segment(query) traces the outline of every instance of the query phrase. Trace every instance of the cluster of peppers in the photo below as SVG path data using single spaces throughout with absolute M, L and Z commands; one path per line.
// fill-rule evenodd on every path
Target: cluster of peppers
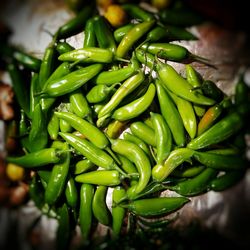
M 135 4 L 125 4 L 121 5 L 131 18 L 124 26 L 114 29 L 98 12 L 95 6 L 91 4 L 86 6 L 73 18 L 59 28 L 46 49 L 43 58 L 39 59 L 7 44 L 2 46 L 1 54 L 6 58 L 8 70 L 19 108 L 19 140 L 22 147 L 21 156 L 7 156 L 6 161 L 34 171 L 29 192 L 31 198 L 42 212 L 58 219 L 58 248 L 65 248 L 69 243 L 76 225 L 79 225 L 84 241 L 88 240 L 97 222 L 110 227 L 113 237 L 118 237 L 122 232 L 125 218 L 134 216 L 142 228 L 154 228 L 165 226 L 170 220 L 156 221 L 148 221 L 147 218 L 164 216 L 177 210 L 190 201 L 190 197 L 201 194 L 210 190 L 221 191 L 235 184 L 244 176 L 247 166 L 245 138 L 247 131 L 246 118 L 249 114 L 249 88 L 246 84 L 242 75 L 237 84 L 233 96 L 228 96 L 210 80 L 204 80 L 189 62 L 196 61 L 209 64 L 208 60 L 191 53 L 185 48 L 169 42 L 176 40 L 193 40 L 198 39 L 185 28 L 196 23 L 198 19 L 193 15 L 184 22 L 185 15 L 171 16 L 171 11 L 189 14 L 181 9 L 169 9 L 156 13 L 150 12 Z M 64 40 L 84 31 L 84 39 L 82 48 L 74 48 Z M 167 61 L 186 63 L 186 76 L 180 75 Z M 110 186 L 112 190 L 112 209 L 107 208 L 106 197 Z M 163 190 L 175 191 L 176 196 L 164 197 L 160 195 Z

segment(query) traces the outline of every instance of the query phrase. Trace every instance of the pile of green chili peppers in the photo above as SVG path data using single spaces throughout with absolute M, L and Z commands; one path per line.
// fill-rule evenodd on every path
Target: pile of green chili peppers
M 185 28 L 195 24 L 201 19 L 193 17 L 186 22 L 180 18 L 171 18 L 171 8 L 157 13 L 150 12 L 134 4 L 126 4 L 122 5 L 128 14 L 128 22 L 123 26 L 115 29 L 99 14 L 95 5 L 91 4 L 82 8 L 74 17 L 59 28 L 52 38 L 41 59 L 35 58 L 7 43 L 1 53 L 6 62 L 18 105 L 18 119 L 20 150 L 19 155 L 8 155 L 6 160 L 33 171 L 33 176 L 30 182 L 30 197 L 42 212 L 58 219 L 58 249 L 65 249 L 70 243 L 75 229 L 79 224 L 84 242 L 90 240 L 95 227 L 99 222 L 110 229 L 112 237 L 117 238 L 124 230 L 125 221 L 132 216 L 138 222 L 136 227 L 151 228 L 159 228 L 172 221 L 166 220 L 149 221 L 148 218 L 160 217 L 173 213 L 189 202 L 191 197 L 210 191 L 222 191 L 237 183 L 244 177 L 248 164 L 245 154 L 246 147 L 244 138 L 247 133 L 247 118 L 250 113 L 250 91 L 244 80 L 244 74 L 238 79 L 233 96 L 228 96 L 211 81 L 203 78 L 190 63 L 194 61 L 212 65 L 208 60 L 192 53 L 182 46 L 170 42 L 176 40 L 197 40 L 195 36 Z M 65 39 L 80 33 L 84 34 L 83 45 L 79 48 L 73 48 Z M 185 63 L 186 67 L 185 75 L 180 75 L 167 61 Z M 113 189 L 111 209 L 107 207 L 106 198 L 109 187 Z M 160 195 L 165 190 L 173 190 L 175 195 L 168 197 Z

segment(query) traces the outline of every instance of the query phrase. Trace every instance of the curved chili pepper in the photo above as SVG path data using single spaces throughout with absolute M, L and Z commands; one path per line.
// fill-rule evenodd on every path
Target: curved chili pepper
M 130 103 L 126 105 L 119 108 L 113 113 L 112 118 L 120 121 L 124 121 L 129 120 L 138 116 L 148 109 L 154 98 L 156 90 L 155 89 L 155 85 L 152 83 L 151 83 L 148 88 L 148 89 L 144 95 Z
M 98 171 L 93 171 L 81 174 L 76 176 L 75 179 L 76 182 L 87 183 L 96 185 L 109 186 L 116 186 L 120 184 L 123 177 L 120 174 L 117 170 L 96 170 Z
M 197 91 L 193 89 L 192 85 L 191 85 L 180 75 L 179 75 L 173 67 L 167 64 L 165 64 L 157 60 L 156 68 L 157 72 L 158 75 L 163 85 L 178 96 L 182 97 L 182 98 L 195 103 L 203 105 L 212 105 L 216 102 L 214 100 L 202 95 Z M 175 82 L 175 84 L 171 83 Z
M 185 178 L 190 178 L 196 176 L 202 172 L 205 168 L 205 166 L 201 165 L 199 166 L 193 166 L 185 167 L 180 169 L 180 168 L 175 169 L 171 174 L 171 176 Z
M 133 135 L 137 136 L 138 137 L 146 143 L 154 147 L 156 146 L 156 142 L 155 133 L 153 129 L 144 123 L 140 121 L 136 122 L 135 122 L 130 125 L 130 129 Z
M 119 58 L 123 58 L 128 53 L 131 48 L 144 34 L 150 30 L 155 23 L 155 20 L 148 20 L 150 21 L 145 21 L 141 23 L 136 24 L 123 38 L 119 44 L 116 51 L 116 57 Z
M 131 16 L 131 18 L 140 20 L 141 21 L 150 21 L 155 19 L 154 14 L 140 7 L 139 5 L 131 3 L 125 3 L 127 4 L 122 4 L 122 8 Z
M 75 166 L 74 173 L 76 175 L 83 173 L 89 170 L 94 170 L 92 169 L 97 170 L 93 168 L 96 167 L 94 163 L 87 159 L 83 159 L 83 160 L 77 162 Z
M 159 80 L 155 81 L 156 86 L 158 101 L 159 99 L 160 108 L 161 112 L 171 131 L 173 136 L 173 138 L 177 146 L 184 146 L 186 141 L 184 127 L 182 120 L 178 111 L 172 100 L 161 84 Z
M 94 29 L 98 44 L 100 48 L 103 48 L 108 49 L 113 53 L 115 53 L 116 49 L 116 45 L 113 34 L 111 31 L 110 27 L 108 25 L 107 20 L 102 16 L 98 15 L 93 18 L 94 20 Z
M 123 122 L 115 120 L 111 122 L 108 125 L 105 133 L 107 134 L 109 138 L 114 139 L 118 138 L 119 136 L 125 128 L 127 124 L 127 122 Z
M 111 114 L 113 111 L 120 103 L 125 97 L 135 89 L 144 81 L 145 77 L 142 71 L 139 71 L 138 73 L 132 76 L 123 82 L 123 83 L 117 90 L 113 95 L 107 104 L 105 104 L 98 114 L 97 126 L 99 127 L 102 126 L 103 123 L 107 117 L 111 116 Z
M 129 174 L 133 174 L 138 173 L 138 172 L 134 164 L 126 157 L 120 154 L 117 154 L 118 157 L 121 162 L 121 167 L 125 172 Z
M 92 216 L 93 218 L 92 211 L 92 202 L 94 194 L 94 186 L 90 184 L 85 183 L 81 185 L 80 196 L 80 203 L 79 218 L 79 222 L 81 233 L 84 239 L 84 240 L 88 240 L 89 237 L 92 224 Z
M 60 119 L 62 119 L 68 122 L 71 126 L 89 139 L 95 146 L 101 149 L 105 149 L 109 145 L 109 141 L 105 134 L 99 129 L 94 125 L 83 119 L 69 112 L 54 112 L 55 115 Z
M 120 186 L 118 186 L 113 189 L 112 198 L 112 234 L 114 238 L 116 238 L 120 235 L 126 212 L 125 209 L 117 205 L 120 201 L 126 197 L 126 192 L 124 188 Z
M 86 118 L 87 120 L 91 122 L 92 120 L 92 116 L 91 118 L 92 111 L 86 99 L 86 98 L 82 92 L 81 89 L 78 89 L 69 94 L 69 101 L 73 112 L 78 116 L 82 118 Z
M 74 148 L 82 154 L 96 165 L 105 169 L 116 169 L 121 172 L 121 171 L 116 164 L 111 156 L 104 151 L 97 147 L 86 139 L 82 139 L 72 134 L 59 132 L 59 135 L 65 140 Z
M 217 101 L 218 102 L 223 100 L 224 95 L 223 91 L 219 89 L 213 81 L 209 80 L 204 80 L 201 86 L 201 89 L 204 95 L 212 99 Z
M 179 27 L 172 25 L 164 25 L 164 27 L 160 26 L 157 26 L 150 31 L 148 32 L 147 36 L 146 41 L 151 42 L 157 42 L 163 40 L 167 41 L 178 40 L 197 40 L 197 37 L 193 34 L 185 29 L 186 28 Z
M 30 133 L 29 134 L 29 138 L 30 150 L 33 152 L 41 149 L 46 147 L 48 142 L 48 135 L 46 118 L 45 113 L 42 111 L 40 103 L 38 103 L 35 107 L 33 114 L 32 120 Z
M 182 181 L 176 185 L 172 187 L 169 188 L 172 190 L 173 190 L 179 194 L 183 195 L 184 196 L 194 196 L 203 193 L 208 190 L 208 186 L 211 181 L 218 173 L 219 172 L 215 170 L 210 168 L 207 168 L 198 175 L 192 178 L 185 181 Z
M 223 110 L 221 104 L 215 104 L 215 105 L 209 108 L 205 113 L 200 120 L 198 124 L 197 131 L 197 136 L 199 136 L 200 135 L 211 127 L 221 114 Z
M 68 122 L 63 119 L 59 119 L 59 123 L 60 131 L 64 133 L 68 133 L 72 132 L 73 128 L 72 127 Z
M 52 140 L 56 140 L 58 136 L 59 130 L 59 121 L 58 117 L 54 114 L 52 114 L 52 115 L 48 123 L 48 124 L 47 128 L 48 132 L 49 135 Z
M 145 43 L 140 47 L 143 49 L 155 55 L 160 58 L 171 61 L 180 62 L 191 62 L 195 61 L 210 65 L 208 59 L 202 57 L 194 54 L 189 51 L 189 50 L 182 46 L 177 44 L 167 43 Z
M 249 88 L 244 79 L 243 75 L 241 75 L 235 86 L 235 93 L 234 98 L 236 106 L 237 105 L 247 102 L 249 99 Z
M 119 204 L 119 206 L 126 208 L 131 212 L 135 214 L 136 215 L 145 217 L 154 216 L 158 216 L 170 213 L 180 208 L 188 202 L 189 202 L 189 199 L 184 197 L 161 197 L 157 198 L 151 198 L 145 199 L 135 200 L 127 204 Z
M 243 126 L 243 121 L 241 116 L 236 112 L 232 112 L 226 116 L 216 123 L 211 127 L 200 135 L 192 140 L 187 144 L 187 147 L 195 150 L 203 148 L 223 141 L 239 131 Z
M 94 23 L 94 18 L 89 18 L 86 23 L 84 31 L 84 37 L 83 44 L 83 48 L 94 47 L 96 47 L 97 43 L 96 39 Z
M 133 186 L 132 187 L 127 193 L 129 198 L 131 198 L 142 191 L 146 186 L 148 183 L 151 176 L 151 165 L 149 159 L 141 148 L 135 144 L 131 142 L 119 139 L 115 139 L 117 140 L 112 140 L 112 150 L 126 157 L 132 162 L 134 163 L 138 171 L 139 175 L 139 180 L 137 184 Z
M 172 146 L 172 135 L 170 130 L 162 115 L 157 113 L 150 112 L 150 117 L 151 117 L 154 128 L 156 141 L 156 160 L 158 164 L 163 162 L 168 156 L 170 153 Z
M 42 209 L 45 203 L 44 198 L 44 189 L 38 176 L 36 175 L 35 174 L 32 178 L 30 183 L 29 184 L 29 195 L 32 200 L 37 208 Z
M 86 48 L 81 48 L 73 50 L 60 55 L 58 58 L 58 60 L 65 61 L 69 61 L 74 62 L 79 61 L 77 62 L 92 63 L 111 63 L 113 60 L 113 54 L 110 50 L 102 48 L 96 47 L 90 47 Z
M 130 77 L 135 74 L 136 74 L 136 72 L 139 68 L 138 62 L 132 57 L 131 62 L 128 66 L 114 70 L 103 71 L 98 74 L 93 80 L 94 83 L 97 84 L 113 85 L 113 84 L 122 82 Z
M 228 155 L 218 154 L 210 152 L 202 152 L 194 151 L 194 153 L 193 155 L 195 159 L 206 166 L 210 168 L 213 168 L 219 170 L 240 170 L 246 167 L 246 160 L 244 159 L 239 155 Z
M 182 98 L 177 96 L 174 94 L 170 92 L 169 93 L 170 95 L 174 101 L 176 105 L 183 122 L 183 124 L 191 139 L 192 139 L 196 136 L 197 128 L 197 124 L 196 117 L 192 103 Z
M 155 56 L 152 54 L 142 49 L 139 48 L 135 50 L 135 54 L 137 59 L 143 64 L 148 67 L 152 70 L 154 69 L 155 65 Z
M 41 150 L 26 154 L 27 155 L 12 157 L 14 156 L 7 156 L 6 159 L 7 162 L 16 164 L 21 166 L 25 168 L 31 168 L 35 167 L 35 168 L 46 165 L 59 162 L 61 158 L 61 156 L 63 152 L 54 148 L 44 148 L 46 149 L 41 149 Z
M 236 185 L 245 175 L 245 171 L 228 171 L 224 174 L 219 176 L 211 181 L 209 185 L 209 188 L 214 191 L 219 192 L 220 192 L 233 186 L 234 185 Z
M 89 103 L 98 103 L 106 100 L 111 93 L 112 93 L 115 88 L 119 83 L 118 84 L 117 85 L 116 83 L 110 86 L 108 86 L 103 84 L 99 85 L 97 85 L 91 88 L 87 94 L 86 97 Z
M 115 41 L 118 43 L 120 43 L 123 37 L 133 28 L 135 24 L 131 23 L 129 23 L 116 29 L 113 34 L 114 36 Z
M 22 73 L 16 64 L 17 63 L 12 62 L 7 65 L 8 72 L 11 79 L 12 86 L 18 103 L 21 109 L 23 109 L 26 115 L 30 118 L 31 116 L 30 110 L 30 106 L 29 91 L 24 91 L 22 90 L 27 89 L 26 86 L 24 77 Z
M 84 85 L 84 84 L 100 72 L 103 66 L 100 64 L 92 64 L 94 65 L 87 66 L 83 68 L 77 70 L 69 74 L 58 79 L 52 81 L 48 83 L 48 84 L 43 90 L 40 94 L 40 95 L 50 97 L 55 97 L 70 93 Z
M 70 152 L 67 152 L 68 148 L 67 144 L 62 142 L 60 146 L 58 142 L 55 146 L 52 143 L 52 147 L 62 150 L 66 151 L 65 152 L 61 157 L 61 158 L 60 162 L 53 166 L 50 178 L 47 187 L 45 191 L 45 201 L 50 205 L 55 204 L 55 202 L 59 199 L 62 194 L 64 190 L 68 174 L 70 161 Z
M 57 32 L 56 32 L 58 40 L 67 38 L 77 34 L 83 30 L 84 30 L 86 22 L 91 16 L 93 12 L 93 8 L 92 4 L 88 4 L 90 5 L 84 7 L 77 15 L 61 26 L 59 27 Z
M 108 188 L 107 186 L 98 186 L 95 191 L 92 203 L 92 209 L 94 217 L 102 224 L 108 226 L 110 225 L 111 221 L 111 214 L 108 208 L 106 203 L 106 199 Z
M 173 170 L 185 161 L 189 160 L 193 155 L 194 153 L 194 151 L 187 148 L 179 148 L 172 151 L 171 152 L 168 157 L 162 164 L 158 164 L 154 166 L 152 170 L 152 174 L 153 180 L 160 182 L 164 180 Z
M 71 176 L 70 177 L 67 181 L 66 187 L 65 189 L 65 193 L 66 201 L 69 206 L 73 208 L 76 208 L 78 204 L 78 192 L 75 181 L 74 180 Z

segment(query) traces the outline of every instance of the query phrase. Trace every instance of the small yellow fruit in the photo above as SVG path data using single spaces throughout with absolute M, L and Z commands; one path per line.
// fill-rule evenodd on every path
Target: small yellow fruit
M 24 168 L 21 167 L 15 164 L 9 163 L 6 168 L 6 174 L 9 179 L 13 181 L 18 181 L 23 180 L 24 176 L 24 172 L 25 172 Z
M 113 27 L 118 27 L 126 23 L 127 17 L 127 15 L 124 9 L 119 5 L 114 4 L 109 6 L 104 14 L 104 16 L 109 22 Z
M 171 1 L 172 0 L 151 0 L 151 5 L 159 10 L 166 8 L 170 5 Z

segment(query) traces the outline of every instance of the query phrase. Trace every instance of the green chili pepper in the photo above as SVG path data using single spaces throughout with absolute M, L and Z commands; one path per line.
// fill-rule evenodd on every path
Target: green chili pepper
M 59 130 L 59 120 L 57 116 L 53 113 L 49 121 L 47 128 L 49 134 L 51 139 L 54 140 L 56 140 L 58 136 Z
M 83 119 L 69 112 L 54 112 L 55 115 L 60 119 L 62 119 L 66 121 L 75 129 L 85 136 L 97 147 L 102 149 L 106 148 L 109 144 L 109 141 L 105 134 L 99 129 L 94 125 Z
M 60 55 L 70 51 L 75 50 L 75 48 L 68 43 L 64 41 L 65 42 L 57 42 L 56 49 L 56 50 L 59 54 Z
M 37 87 L 38 85 L 38 73 L 34 73 L 31 79 L 30 88 L 30 96 L 29 98 L 30 102 L 30 106 L 29 108 L 31 116 L 32 116 L 32 115 L 34 111 L 35 107 L 39 101 L 39 99 L 36 95 L 36 94 L 38 91 Z
M 72 134 L 64 133 L 60 133 L 59 131 L 59 135 L 74 148 L 82 154 L 96 165 L 103 168 L 108 169 L 116 169 L 120 171 L 113 159 L 113 158 L 104 151 L 97 147 L 86 139 L 82 139 Z
M 130 77 L 135 74 L 136 74 L 136 72 L 139 68 L 138 62 L 133 58 L 132 57 L 131 62 L 127 67 L 120 68 L 116 70 L 112 70 L 104 71 L 100 72 L 94 79 L 93 77 L 93 82 L 96 84 L 104 84 L 109 86 L 114 84 L 122 82 Z
M 14 59 L 16 61 L 21 65 L 28 69 L 29 69 L 34 72 L 39 72 L 40 67 L 41 63 L 41 60 L 22 50 L 13 46 L 3 43 L 1 43 L 0 50 L 1 57 L 5 58 L 6 60 L 10 59 Z
M 96 190 L 93 198 L 92 207 L 93 214 L 98 221 L 99 222 L 104 225 L 109 226 L 111 222 L 111 214 L 108 208 L 106 203 L 106 199 L 108 188 L 107 186 L 98 186 Z
M 239 170 L 246 167 L 246 162 L 241 155 L 227 155 L 219 154 L 208 152 L 202 152 L 194 151 L 194 153 L 193 155 L 196 160 L 208 167 L 220 170 Z
M 184 99 L 198 104 L 205 105 L 212 105 L 216 102 L 215 101 L 205 96 L 201 95 L 198 91 L 194 90 L 193 89 L 192 85 L 191 85 L 180 75 L 179 75 L 173 67 L 167 64 L 165 64 L 157 60 L 156 68 L 157 72 L 158 75 L 163 85 L 168 89 L 178 96 L 182 97 Z M 175 84 L 171 83 L 175 82 Z
M 175 105 L 170 97 L 161 84 L 159 80 L 156 80 L 155 85 L 156 83 L 157 96 L 159 101 L 160 107 L 161 112 L 171 131 L 173 136 L 173 138 L 177 146 L 184 146 L 186 141 L 184 127 L 182 120 L 178 111 Z
M 84 7 L 77 15 L 61 26 L 59 28 L 57 32 L 56 31 L 57 37 L 57 39 L 64 39 L 70 37 L 79 33 L 83 30 L 84 30 L 86 22 L 91 16 L 93 11 L 93 7 L 92 4 L 88 4 L 90 5 Z
M 221 114 L 223 110 L 223 109 L 220 103 L 218 104 L 216 104 L 208 109 L 205 113 L 200 120 L 198 124 L 197 131 L 197 136 L 201 135 L 204 132 L 210 128 L 215 122 Z
M 185 70 L 186 68 L 186 76 L 188 83 L 192 85 L 193 87 L 198 89 L 201 94 L 203 92 L 200 90 L 199 89 L 201 85 L 203 80 L 201 75 L 189 64 L 187 64 Z M 195 111 L 196 115 L 200 117 L 204 115 L 205 111 L 206 111 L 204 107 L 199 105 L 194 104 L 193 106 Z
M 129 51 L 134 44 L 146 33 L 150 30 L 155 23 L 155 20 L 148 20 L 150 21 L 145 21 L 141 23 L 136 24 L 123 38 L 119 44 L 116 51 L 116 57 L 119 58 L 123 58 Z
M 209 185 L 209 188 L 214 191 L 219 192 L 224 191 L 224 190 L 229 188 L 238 183 L 245 175 L 245 171 L 228 171 L 221 175 L 211 181 Z
M 113 113 L 112 118 L 122 121 L 129 120 L 138 116 L 148 109 L 154 98 L 156 90 L 155 89 L 155 85 L 152 83 L 151 83 L 148 88 L 147 92 L 141 97 L 126 105 L 119 108 Z
M 190 167 L 184 166 L 184 168 L 178 168 L 174 170 L 171 174 L 171 176 L 185 178 L 190 178 L 196 176 L 202 172 L 205 168 L 205 166 L 201 166 L 203 165 L 199 166 L 192 166 Z
M 185 181 L 183 181 L 172 187 L 169 188 L 172 190 L 173 190 L 179 194 L 183 195 L 184 196 L 194 196 L 203 193 L 208 190 L 208 186 L 211 181 L 218 173 L 216 170 L 209 168 L 207 168 L 198 175 L 192 178 Z
M 78 193 L 77 189 L 76 184 L 73 178 L 70 175 L 70 177 L 67 181 L 66 187 L 65 189 L 65 193 L 66 201 L 69 206 L 73 208 L 77 207 L 78 201 Z
M 63 119 L 59 119 L 59 123 L 60 131 L 64 133 L 68 133 L 72 132 L 73 128 L 72 127 L 68 122 Z
M 156 160 L 158 164 L 162 163 L 168 156 L 170 153 L 172 146 L 172 137 L 171 132 L 169 128 L 162 115 L 157 113 L 150 112 L 150 114 L 154 128 L 156 141 Z
M 126 140 L 134 143 L 138 146 L 146 153 L 149 158 L 152 158 L 150 150 L 148 146 L 143 140 L 136 136 L 128 132 L 125 132 L 122 134 L 124 139 Z
M 48 137 L 47 124 L 45 114 L 42 110 L 41 107 L 42 106 L 38 103 L 35 107 L 33 114 L 31 128 L 29 135 L 29 139 L 30 149 L 32 152 L 42 149 L 46 147 L 48 142 Z
M 81 8 L 84 8 L 88 3 L 89 5 L 90 1 L 78 0 L 65 0 L 65 2 L 68 8 L 76 13 L 77 13 L 83 9 Z
M 82 160 L 77 162 L 75 166 L 74 173 L 76 175 L 83 173 L 89 170 L 93 170 L 93 169 L 95 166 L 95 164 L 89 160 L 88 159 L 84 159 Z
M 25 113 L 29 118 L 31 117 L 30 110 L 30 106 L 29 91 L 22 91 L 25 89 L 27 90 L 25 80 L 22 73 L 16 64 L 13 62 L 14 63 L 9 63 L 7 66 L 9 75 L 10 75 L 12 86 L 18 103 L 21 109 L 23 109 Z
M 71 73 L 56 80 L 51 81 L 40 94 L 49 97 L 55 97 L 70 93 L 84 85 L 87 82 L 97 74 L 100 72 L 103 66 L 100 64 L 92 64 L 94 65 L 87 66 L 83 68 L 77 70 Z
M 226 116 L 216 123 L 211 127 L 200 135 L 192 140 L 187 144 L 187 147 L 195 150 L 207 147 L 208 146 L 221 142 L 225 140 L 234 134 L 236 134 L 243 126 L 243 121 L 241 116 L 235 112 L 234 112 L 227 115 Z
M 249 88 L 244 80 L 244 79 L 243 75 L 241 75 L 235 86 L 235 97 L 234 95 L 235 104 L 238 105 L 247 102 L 249 99 L 248 94 L 249 96 Z
M 122 8 L 133 18 L 137 19 L 141 21 L 150 21 L 155 19 L 154 14 L 140 7 L 139 5 L 131 3 L 125 3 L 127 4 L 122 4 Z
M 96 185 L 109 186 L 116 186 L 120 184 L 123 177 L 121 176 L 117 170 L 96 170 L 98 171 L 93 171 L 81 174 L 76 176 L 75 179 L 76 182 L 87 183 Z
M 115 53 L 116 49 L 116 45 L 113 34 L 106 19 L 102 16 L 98 15 L 94 17 L 94 29 L 98 44 L 100 48 L 103 48 L 108 49 L 113 53 Z
M 49 181 L 51 174 L 51 170 L 43 169 L 39 170 L 38 169 L 37 173 L 42 181 L 45 183 L 46 183 L 46 187 L 47 189 L 47 184 Z
M 173 170 L 185 161 L 190 160 L 194 153 L 194 151 L 187 148 L 179 148 L 174 150 L 173 150 L 168 157 L 162 164 L 158 164 L 153 167 L 152 172 L 152 176 L 154 180 L 160 182 L 164 180 Z
M 134 135 L 138 137 L 146 143 L 154 147 L 156 146 L 156 142 L 155 131 L 147 125 L 144 123 L 140 121 L 136 122 L 135 122 L 130 125 L 130 129 L 133 135 Z
M 21 108 L 20 113 L 20 117 L 19 124 L 18 135 L 21 137 L 26 136 L 28 133 L 28 123 L 27 123 L 28 121 L 24 111 Z
M 142 49 L 138 48 L 135 53 L 138 60 L 146 66 L 150 68 L 152 70 L 154 69 L 155 63 L 155 56 L 152 54 Z
M 126 197 L 126 192 L 124 188 L 120 186 L 118 186 L 113 189 L 112 198 L 112 234 L 114 238 L 116 238 L 120 235 L 126 212 L 125 209 L 117 205 L 120 201 Z
M 126 157 L 120 154 L 117 154 L 119 159 L 121 162 L 121 167 L 125 172 L 129 174 L 133 174 L 138 173 L 138 172 L 134 164 Z
M 94 47 L 96 47 L 96 43 L 97 43 L 96 39 L 94 23 L 94 18 L 89 18 L 86 23 L 84 31 L 84 37 L 83 44 L 83 48 Z
M 21 156 L 14 156 L 16 157 L 8 156 L 6 157 L 6 161 L 10 163 L 13 163 L 21 166 L 25 168 L 31 168 L 35 167 L 35 168 L 43 166 L 50 164 L 59 162 L 61 158 L 61 156 L 63 152 L 54 148 L 47 148 L 34 152 Z
M 79 219 L 79 223 L 81 231 L 81 233 L 85 241 L 88 240 L 89 237 L 92 224 L 92 216 L 93 218 L 92 211 L 92 202 L 94 194 L 94 189 L 93 185 L 92 185 L 85 183 L 81 185 L 80 196 L 80 204 Z
M 86 97 L 89 103 L 98 103 L 106 100 L 108 97 L 113 91 L 118 84 L 114 83 L 116 84 L 114 84 L 110 86 L 105 85 L 101 84 L 102 85 L 97 85 L 91 88 L 89 92 L 87 93 Z
M 65 61 L 71 61 L 76 62 L 76 61 L 80 62 L 89 63 L 111 63 L 113 60 L 113 54 L 110 50 L 102 48 L 94 47 L 90 47 L 86 48 L 81 48 L 70 51 L 60 55 L 58 58 L 58 60 Z
M 203 19 L 200 15 L 195 12 L 190 10 L 191 9 L 179 8 L 170 8 L 172 9 L 167 8 L 160 11 L 159 14 L 160 19 L 163 23 L 175 25 L 177 26 L 188 27 L 199 24 L 203 21 Z
M 149 32 L 148 32 L 147 36 L 146 41 L 151 42 L 157 42 L 163 40 L 167 41 L 176 40 L 197 40 L 197 37 L 190 32 L 188 31 L 184 28 L 171 25 L 165 25 L 164 27 L 160 26 L 157 26 Z
M 205 82 L 204 80 L 201 86 L 201 89 L 204 95 L 212 99 L 217 101 L 218 102 L 222 100 L 223 99 L 224 93 L 218 88 L 214 82 L 209 80 L 205 80 Z
M 131 187 L 133 188 L 127 192 L 128 196 L 128 197 L 132 198 L 139 193 L 145 188 L 149 181 L 151 174 L 151 165 L 149 159 L 141 148 L 135 144 L 125 140 L 117 139 L 112 141 L 112 150 L 126 157 L 132 162 L 134 163 L 138 171 L 139 175 L 139 180 L 137 184 Z
M 220 154 L 225 155 L 236 155 L 240 153 L 238 152 L 240 152 L 238 148 L 217 148 L 219 149 L 214 149 L 207 151 L 210 153 Z
M 101 127 L 106 118 L 110 116 L 113 111 L 120 103 L 125 97 L 135 89 L 143 82 L 145 77 L 142 71 L 139 71 L 138 73 L 132 76 L 125 81 L 123 83 L 117 90 L 113 95 L 109 101 L 100 111 L 98 115 L 97 126 L 100 127 Z
M 61 158 L 60 162 L 54 165 L 52 169 L 51 175 L 49 180 L 48 185 L 45 191 L 45 201 L 50 205 L 55 204 L 55 202 L 59 199 L 63 192 L 65 187 L 69 169 L 70 159 L 70 153 L 68 150 L 68 145 L 65 143 L 61 142 L 61 144 L 59 148 L 58 146 L 58 142 L 55 148 L 62 150 L 66 151 L 65 152 L 61 157 Z M 54 145 L 51 146 L 54 147 Z
M 196 136 L 197 128 L 197 124 L 196 117 L 192 103 L 182 98 L 177 96 L 174 94 L 170 92 L 169 93 L 170 95 L 174 101 L 178 109 L 178 110 L 183 122 L 183 124 L 191 139 L 192 139 Z
M 86 118 L 87 120 L 92 121 L 92 120 L 91 116 L 92 112 L 91 108 L 90 108 L 85 96 L 83 94 L 80 88 L 70 93 L 69 98 L 70 104 L 73 112 L 78 116 L 82 118 Z
M 39 177 L 36 175 L 35 174 L 32 178 L 30 183 L 29 184 L 29 194 L 30 198 L 34 201 L 35 206 L 41 210 L 44 205 L 45 201 L 44 200 L 44 190 L 40 180 L 39 181 Z
M 126 208 L 131 212 L 135 214 L 135 215 L 147 217 L 152 216 L 157 216 L 167 214 L 172 212 L 180 208 L 188 202 L 189 202 L 189 199 L 184 197 L 161 197 L 157 198 L 154 198 L 135 200 L 127 204 L 120 204 L 119 206 Z
M 114 139 L 118 138 L 119 136 L 125 128 L 127 124 L 127 122 L 123 122 L 115 120 L 111 122 L 108 125 L 105 133 L 107 134 L 109 138 Z
M 123 37 L 133 28 L 135 24 L 131 23 L 129 23 L 116 29 L 113 34 L 114 36 L 115 41 L 118 43 L 120 43 Z
M 180 62 L 191 62 L 195 61 L 207 64 L 209 63 L 207 59 L 191 53 L 189 50 L 184 47 L 180 45 L 169 43 L 145 43 L 140 47 L 143 49 L 155 55 L 160 58 L 171 61 Z

